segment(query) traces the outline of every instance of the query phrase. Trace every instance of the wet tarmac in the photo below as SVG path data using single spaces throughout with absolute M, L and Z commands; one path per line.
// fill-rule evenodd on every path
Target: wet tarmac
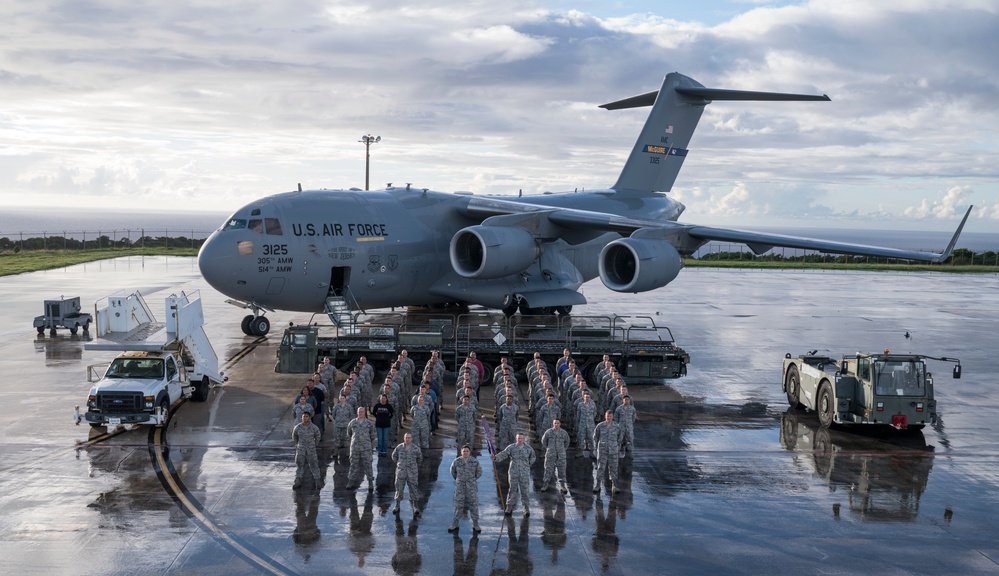
M 972 574 L 999 573 L 999 374 L 994 357 L 999 345 L 998 276 L 804 271 L 734 271 L 687 269 L 669 287 L 643 295 L 619 295 L 592 283 L 585 286 L 589 314 L 643 312 L 668 325 L 692 358 L 686 378 L 631 387 L 639 413 L 636 454 L 622 465 L 623 493 L 594 498 L 590 460 L 569 456 L 570 495 L 533 492 L 530 518 L 503 516 L 492 464 L 484 450 L 479 491 L 483 532 L 475 539 L 465 518 L 456 537 L 448 533 L 454 488 L 447 469 L 455 455 L 454 426 L 446 418 L 421 469 L 424 514 L 414 519 L 406 502 L 398 520 L 392 513 L 392 467 L 379 459 L 377 490 L 345 491 L 345 459 L 326 446 L 320 451 L 327 484 L 321 491 L 292 491 L 295 469 L 290 404 L 305 377 L 272 372 L 282 323 L 308 321 L 308 315 L 274 314 L 274 332 L 263 340 L 243 336 L 238 326 L 243 314 L 202 281 L 194 258 L 135 257 L 1 279 L 0 295 L 10 313 L 0 332 L 0 573 L 77 574 L 316 574 L 759 574 Z M 180 403 L 166 432 L 144 427 L 109 437 L 71 420 L 73 406 L 85 401 L 87 366 L 111 359 L 112 353 L 83 350 L 87 335 L 37 335 L 31 325 L 45 298 L 81 296 L 86 308 L 113 291 L 141 289 L 157 316 L 169 292 L 201 290 L 210 337 L 230 379 L 203 403 Z M 821 431 L 814 415 L 788 409 L 780 385 L 781 357 L 820 348 L 831 355 L 883 349 L 960 357 L 965 371 L 961 380 L 951 380 L 947 364 L 934 365 L 940 422 L 918 433 Z M 537 489 L 543 468 L 534 468 Z

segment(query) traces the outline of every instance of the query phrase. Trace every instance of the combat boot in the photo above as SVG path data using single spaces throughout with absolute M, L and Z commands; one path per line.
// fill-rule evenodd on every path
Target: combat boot
M 473 525 L 473 534 L 477 534 L 481 533 L 481 529 L 477 523 Z M 457 531 L 457 527 L 455 527 L 456 532 Z
M 617 482 L 612 482 L 612 492 L 616 494 L 616 493 L 620 493 L 621 491 L 618 487 L 616 483 Z

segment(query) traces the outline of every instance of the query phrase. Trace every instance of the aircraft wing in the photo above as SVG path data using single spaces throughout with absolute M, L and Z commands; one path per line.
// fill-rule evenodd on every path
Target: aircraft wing
M 736 242 L 746 244 L 755 254 L 761 254 L 775 247 L 796 248 L 826 253 L 883 257 L 928 262 L 942 262 L 950 256 L 973 207 L 969 207 L 947 247 L 941 253 L 925 252 L 832 241 L 810 238 L 733 229 L 718 228 L 651 219 L 631 218 L 609 213 L 540 205 L 500 199 L 495 197 L 471 197 L 465 211 L 470 215 L 485 216 L 533 213 L 542 214 L 552 223 L 569 229 L 609 231 L 629 235 L 642 231 L 641 235 L 647 237 L 659 237 L 673 244 L 682 255 L 689 255 L 709 241 Z

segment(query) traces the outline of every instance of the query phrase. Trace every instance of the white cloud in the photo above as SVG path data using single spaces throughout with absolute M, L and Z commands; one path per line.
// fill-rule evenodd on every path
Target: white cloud
M 974 195 L 983 219 L 999 210 L 999 117 L 993 103 L 999 98 L 999 18 L 994 1 L 873 2 L 818 0 L 782 6 L 731 3 L 740 13 L 716 25 L 718 17 L 678 18 L 666 7 L 642 3 L 651 13 L 631 13 L 602 2 L 599 16 L 585 10 L 546 9 L 546 2 L 514 0 L 500 9 L 482 0 L 401 6 L 397 3 L 296 0 L 278 5 L 225 2 L 14 2 L 0 4 L 0 94 L 5 104 L 0 120 L 0 204 L 46 195 L 152 199 L 176 197 L 222 210 L 302 183 L 319 188 L 363 185 L 361 133 L 378 133 L 384 139 L 372 152 L 372 183 L 417 181 L 430 189 L 498 193 L 604 187 L 614 181 L 648 110 L 606 112 L 595 105 L 657 88 L 663 74 L 676 69 L 711 87 L 830 94 L 831 103 L 714 102 L 707 107 L 673 194 L 689 204 L 684 220 L 768 225 L 782 221 L 919 220 L 948 227 Z M 964 197 L 940 194 L 940 190 L 968 189 Z
M 970 203 L 969 198 L 974 192 L 970 186 L 954 186 L 949 188 L 940 200 L 931 200 L 923 199 L 918 207 L 907 207 L 903 212 L 907 216 L 923 219 L 929 218 L 944 219 L 950 219 L 962 217 Z

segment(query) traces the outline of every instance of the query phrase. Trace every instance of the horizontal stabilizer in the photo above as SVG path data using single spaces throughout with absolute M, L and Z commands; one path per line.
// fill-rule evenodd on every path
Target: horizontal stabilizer
M 828 95 L 791 94 L 787 93 L 747 91 L 741 90 L 719 89 L 700 87 L 692 87 L 676 86 L 675 91 L 681 95 L 699 98 L 709 101 L 717 100 L 723 101 L 831 101 Z M 608 110 L 615 110 L 650 106 L 654 104 L 660 91 L 656 90 L 598 106 Z

